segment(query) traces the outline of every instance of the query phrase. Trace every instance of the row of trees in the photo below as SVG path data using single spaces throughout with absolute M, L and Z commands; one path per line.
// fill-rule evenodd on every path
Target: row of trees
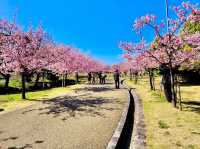
M 35 30 L 31 25 L 27 31 L 23 31 L 20 26 L 15 23 L 15 21 L 11 22 L 2 18 L 0 21 L 0 73 L 5 79 L 5 88 L 8 88 L 9 80 L 10 76 L 14 73 L 20 74 L 21 78 L 22 86 L 22 98 L 25 99 L 26 77 L 31 74 L 37 74 L 37 80 L 38 82 L 40 73 L 47 70 L 59 76 L 62 76 L 63 81 L 68 74 L 76 72 L 77 78 L 79 72 L 93 72 L 105 70 L 108 68 L 104 64 L 80 52 L 80 50 L 72 46 L 68 45 L 60 44 L 56 44 L 44 30 L 40 25 Z
M 194 68 L 195 64 L 200 62 L 200 9 L 198 9 L 197 5 L 192 4 L 189 2 L 181 2 L 180 6 L 174 6 L 172 11 L 176 13 L 169 19 L 168 12 L 168 8 L 167 6 L 166 18 L 166 22 L 157 23 L 156 16 L 151 14 L 148 14 L 139 18 L 134 21 L 133 27 L 134 29 L 141 39 L 139 43 L 127 42 L 121 42 L 119 46 L 125 51 L 124 57 L 129 60 L 126 63 L 126 69 L 130 69 L 135 72 L 148 71 L 150 77 L 150 81 L 151 89 L 155 89 L 152 83 L 152 71 L 158 67 L 163 77 L 162 82 L 164 88 L 164 92 L 167 100 L 172 103 L 176 108 L 177 98 L 175 87 L 175 77 L 177 70 L 182 67 L 192 69 Z M 147 27 L 155 32 L 154 42 L 149 43 L 146 42 L 143 34 L 143 30 Z M 199 67 L 197 67 L 197 68 L 199 72 Z

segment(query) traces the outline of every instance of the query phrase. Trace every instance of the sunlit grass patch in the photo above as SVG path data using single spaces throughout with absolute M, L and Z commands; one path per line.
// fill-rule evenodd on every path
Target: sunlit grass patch
M 44 90 L 40 91 L 28 92 L 26 94 L 27 99 L 25 100 L 21 99 L 21 95 L 20 93 L 16 94 L 0 95 L 0 109 L 3 109 L 5 111 L 30 105 L 34 100 L 42 100 L 49 99 L 66 94 L 70 91 L 71 91 L 76 88 L 82 86 L 79 84 L 75 85 L 74 85 L 66 87 L 61 87 L 49 89 Z
M 181 86 L 181 92 L 183 104 L 183 111 L 178 110 L 180 109 L 173 108 L 172 104 L 166 101 L 164 95 L 160 91 L 160 78 L 156 78 L 156 91 L 150 91 L 149 83 L 147 76 L 139 80 L 138 84 L 134 84 L 134 81 L 128 81 L 128 84 L 135 88 L 137 92 L 141 98 L 143 102 L 143 106 L 144 110 L 146 127 L 147 131 L 147 144 L 148 148 L 153 149 L 199 149 L 200 147 L 200 91 L 200 86 Z
M 169 127 L 169 125 L 165 122 L 161 120 L 159 120 L 158 125 L 159 123 L 159 128 L 164 129 L 170 128 Z

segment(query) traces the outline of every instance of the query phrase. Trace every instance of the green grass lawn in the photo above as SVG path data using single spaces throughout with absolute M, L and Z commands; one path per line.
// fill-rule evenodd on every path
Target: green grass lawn
M 59 96 L 63 94 L 65 94 L 73 89 L 78 87 L 87 82 L 87 75 L 85 74 L 80 74 L 79 79 L 80 82 L 78 84 L 65 87 L 60 87 L 42 90 L 40 90 L 30 91 L 26 93 L 26 100 L 22 100 L 21 97 L 21 93 L 14 93 L 4 94 L 0 94 L 0 111 L 4 110 L 5 111 L 13 110 L 17 108 L 23 107 L 32 104 L 33 100 L 46 99 L 55 98 L 53 97 Z M 9 82 L 9 87 L 13 88 L 17 88 L 21 89 L 21 85 L 20 76 L 16 75 L 12 76 Z M 33 86 L 34 84 L 34 82 L 26 82 L 26 88 L 29 89 L 29 87 Z M 68 76 L 68 79 L 74 80 L 75 78 L 74 74 L 72 74 Z M 0 87 L 3 87 L 4 85 L 4 81 L 2 78 L 0 81 Z M 49 82 L 49 80 L 45 79 L 46 80 L 42 80 L 42 78 L 40 78 L 39 82 Z M 34 79 L 36 78 L 32 78 L 32 81 L 36 80 Z
M 173 107 L 171 103 L 168 103 L 165 99 L 163 95 L 159 90 L 159 82 L 160 78 L 156 78 L 156 91 L 150 91 L 149 86 L 148 78 L 144 78 L 140 79 L 137 85 L 132 82 L 134 81 L 128 81 L 128 84 L 136 89 L 137 92 L 142 99 L 143 103 L 147 133 L 147 144 L 148 148 L 153 149 L 199 149 L 200 147 L 200 90 L 200 86 L 187 86 L 181 87 L 183 106 L 183 112 Z
M 73 85 L 65 87 L 61 87 L 49 89 L 44 90 L 40 91 L 28 92 L 26 94 L 27 99 L 25 100 L 21 99 L 21 95 L 20 93 L 16 94 L 0 95 L 0 109 L 4 109 L 4 111 L 7 111 L 22 107 L 27 106 L 31 104 L 32 104 L 33 100 L 42 100 L 49 99 L 53 98 L 57 96 L 61 96 L 61 95 L 65 94 L 73 89 L 82 86 L 79 84 L 75 85 Z

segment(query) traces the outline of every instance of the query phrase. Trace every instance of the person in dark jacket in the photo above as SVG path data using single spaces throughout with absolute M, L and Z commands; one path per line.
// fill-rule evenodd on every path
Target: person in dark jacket
M 92 77 L 92 73 L 90 71 L 88 74 L 88 83 L 91 84 Z
M 116 90 L 117 89 L 121 88 L 120 87 L 120 74 L 118 68 L 114 73 L 114 78 Z
M 96 73 L 94 71 L 92 74 L 92 84 L 95 84 L 96 82 L 96 78 L 95 80 L 96 76 Z
M 99 84 L 102 84 L 102 72 L 101 71 L 97 73 L 98 75 L 99 80 Z
M 106 77 L 107 77 L 106 73 L 103 73 L 102 76 L 102 84 L 105 84 L 106 82 Z

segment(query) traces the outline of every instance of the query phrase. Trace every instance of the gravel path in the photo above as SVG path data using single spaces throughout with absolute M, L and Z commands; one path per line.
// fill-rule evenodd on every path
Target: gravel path
M 1 115 L 0 116 L 0 149 L 27 149 L 31 148 L 38 149 L 101 149 L 105 148 L 111 137 L 117 125 L 124 107 L 127 102 L 128 92 L 124 89 L 117 90 L 113 89 L 113 85 L 85 85 L 80 88 L 74 90 L 66 96 L 56 98 L 52 100 L 44 101 L 39 101 L 35 104 L 31 106 Z

